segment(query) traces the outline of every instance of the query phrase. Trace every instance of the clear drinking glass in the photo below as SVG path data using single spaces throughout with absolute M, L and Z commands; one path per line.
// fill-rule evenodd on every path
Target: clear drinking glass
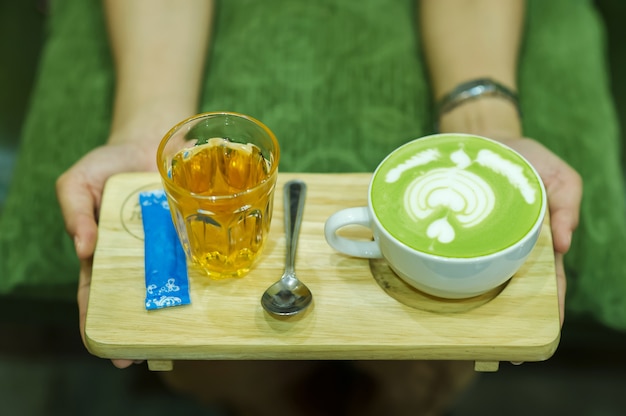
M 261 253 L 269 231 L 273 208 L 273 196 L 278 173 L 280 153 L 278 141 L 271 130 L 258 120 L 242 114 L 227 112 L 213 112 L 200 114 L 186 119 L 172 128 L 161 141 L 157 154 L 158 167 L 174 223 L 190 265 L 199 267 L 214 279 L 245 276 Z

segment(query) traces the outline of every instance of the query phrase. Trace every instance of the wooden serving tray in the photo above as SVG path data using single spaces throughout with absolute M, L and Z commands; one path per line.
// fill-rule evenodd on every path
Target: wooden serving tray
M 508 283 L 486 295 L 467 300 L 446 300 L 430 297 L 407 286 L 390 271 L 384 262 L 352 258 L 336 252 L 326 243 L 323 230 L 326 219 L 340 208 L 365 205 L 370 174 L 279 174 L 270 238 L 256 267 L 244 278 L 215 281 L 189 268 L 191 305 L 148 311 L 144 307 L 145 290 L 143 232 L 137 194 L 142 191 L 162 188 L 157 173 L 127 173 L 111 177 L 105 188 L 101 209 L 98 242 L 94 258 L 92 282 L 86 322 L 86 340 L 88 348 L 94 355 L 107 358 L 145 359 L 153 370 L 172 369 L 172 360 L 204 359 L 340 359 L 472 360 L 479 371 L 496 371 L 499 361 L 542 361 L 552 356 L 559 342 L 560 330 L 554 260 L 549 223 L 544 224 L 537 246 L 524 266 Z M 277 318 L 266 313 L 259 302 L 263 291 L 281 276 L 285 257 L 282 203 L 282 186 L 289 179 L 302 179 L 308 184 L 308 190 L 296 264 L 297 275 L 309 286 L 315 297 L 312 306 L 303 314 L 288 318 Z

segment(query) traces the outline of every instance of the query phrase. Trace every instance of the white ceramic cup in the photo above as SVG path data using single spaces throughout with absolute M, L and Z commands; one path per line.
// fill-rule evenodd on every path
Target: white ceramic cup
M 347 255 L 366 258 L 384 258 L 394 272 L 407 283 L 425 293 L 442 298 L 468 298 L 488 292 L 509 280 L 525 262 L 535 245 L 540 233 L 546 210 L 546 191 L 538 174 L 529 162 L 512 149 L 492 140 L 477 136 L 461 134 L 440 134 L 417 139 L 396 149 L 383 160 L 374 172 L 368 191 L 368 206 L 347 208 L 330 215 L 325 225 L 325 238 L 332 248 Z M 358 240 L 339 235 L 338 230 L 349 225 L 360 225 L 371 229 L 374 241 Z M 442 231 L 441 221 L 449 221 L 459 242 L 466 233 L 468 241 L 454 254 L 446 253 L 450 244 L 450 235 Z M 480 203 L 472 184 L 474 179 L 482 184 L 477 189 L 489 196 L 487 205 Z M 413 230 L 430 233 L 421 237 L 422 243 L 410 242 Z M 408 178 L 406 182 L 413 193 L 401 190 L 403 185 L 395 185 L 402 174 Z M 500 247 L 487 247 L 499 237 L 511 239 Z M 533 204 L 507 200 L 518 192 L 525 201 L 533 200 Z M 415 214 L 405 215 L 415 201 L 415 206 L 425 205 Z M 487 172 L 488 180 L 474 178 L 481 170 Z M 389 210 L 384 214 L 377 207 L 385 200 Z M 470 185 L 462 184 L 457 186 L 461 176 L 470 178 Z M 456 141 L 460 151 L 446 153 L 445 146 L 449 149 L 455 146 Z M 482 245 L 480 254 L 470 252 Z M 513 167 L 512 171 L 503 176 L 502 171 Z M 526 225 L 520 223 L 519 217 L 524 216 Z M 436 184 L 429 178 L 434 176 L 438 178 Z M 467 233 L 477 228 L 475 236 Z M 434 153 L 439 153 L 438 159 L 431 157 Z M 428 247 L 420 248 L 429 239 Z M 512 205 L 508 207 L 502 200 L 506 200 Z M 516 226 L 518 235 L 512 235 Z M 447 162 L 451 167 L 439 165 Z M 501 190 L 505 196 L 499 199 Z M 396 223 L 395 231 L 390 224 Z

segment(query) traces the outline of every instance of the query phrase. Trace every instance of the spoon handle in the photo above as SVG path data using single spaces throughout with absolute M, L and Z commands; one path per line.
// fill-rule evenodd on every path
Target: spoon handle
M 284 221 L 286 237 L 286 251 L 285 272 L 291 274 L 295 273 L 295 261 L 297 242 L 301 226 L 306 192 L 306 184 L 299 180 L 291 180 L 285 184 L 283 192 L 284 196 Z

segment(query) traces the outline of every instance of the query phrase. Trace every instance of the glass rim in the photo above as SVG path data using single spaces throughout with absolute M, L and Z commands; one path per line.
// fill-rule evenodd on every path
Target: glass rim
M 241 113 L 229 111 L 215 111 L 199 113 L 189 117 L 175 124 L 162 138 L 157 149 L 156 156 L 157 167 L 162 181 L 166 182 L 170 186 L 179 192 L 187 194 L 199 199 L 216 201 L 237 198 L 252 193 L 274 179 L 277 173 L 280 156 L 280 147 L 277 139 L 273 132 L 263 123 L 257 119 L 248 115 Z M 270 167 L 267 177 L 262 180 L 253 186 L 243 191 L 231 194 L 204 195 L 190 191 L 174 182 L 168 175 L 162 162 L 162 153 L 169 140 L 186 125 L 191 123 L 196 120 L 210 118 L 216 116 L 232 116 L 246 120 L 258 126 L 268 135 L 274 146 L 274 159 Z

